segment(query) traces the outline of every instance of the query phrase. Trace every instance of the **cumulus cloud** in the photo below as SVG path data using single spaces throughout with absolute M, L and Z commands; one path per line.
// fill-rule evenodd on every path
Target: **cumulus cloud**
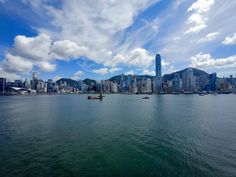
M 185 30 L 185 34 L 193 33 L 197 33 L 201 31 L 205 28 L 207 27 L 206 23 L 208 19 L 205 15 L 211 8 L 214 5 L 215 1 L 213 0 L 198 0 L 189 7 L 187 11 L 189 12 L 193 12 L 191 16 L 188 18 L 187 23 L 188 24 L 193 24 L 186 32 Z
M 153 62 L 154 58 L 154 56 L 151 56 L 148 52 L 148 51 L 142 48 L 136 48 L 132 50 L 125 55 L 119 54 L 119 53 L 116 55 L 110 60 L 105 63 L 105 65 L 110 66 L 117 66 L 119 64 L 124 64 L 130 66 L 135 66 L 141 68 L 146 68 L 150 66 Z
M 116 36 L 133 24 L 136 16 L 142 11 L 160 0 L 149 0 L 145 1 L 141 0 L 129 1 L 124 0 L 116 1 L 109 1 L 99 0 L 95 3 L 91 1 L 77 0 L 62 0 L 60 8 L 51 4 L 46 1 L 37 1 L 25 0 L 20 2 L 22 2 L 30 7 L 28 13 L 26 9 L 21 15 L 25 19 L 25 15 L 32 11 L 32 16 L 38 20 L 29 22 L 37 24 L 35 29 L 39 32 L 38 36 L 31 37 L 21 36 L 23 35 L 16 36 L 13 47 L 8 53 L 18 58 L 14 61 L 21 63 L 24 61 L 27 64 L 25 68 L 20 66 L 12 65 L 15 64 L 5 57 L 4 61 L 5 65 L 13 71 L 22 72 L 28 71 L 36 66 L 43 71 L 52 71 L 56 69 L 55 60 L 67 60 L 76 59 L 83 56 L 97 63 L 102 64 L 107 67 L 117 68 L 117 64 L 124 64 L 133 65 L 146 66 L 150 64 L 150 59 L 148 56 L 145 63 L 143 57 L 147 57 L 146 53 L 135 47 L 127 50 L 133 50 L 133 52 L 122 51 L 118 51 L 118 47 L 124 36 L 119 35 L 119 38 Z M 154 30 L 158 30 L 158 23 L 157 21 L 151 25 Z M 109 72 L 115 72 L 115 68 L 114 70 L 109 70 Z M 120 56 L 124 56 L 123 60 Z
M 110 68 L 112 69 L 106 68 L 99 68 L 101 69 L 96 69 L 92 70 L 92 72 L 97 74 L 104 75 L 109 73 L 113 73 L 121 70 L 121 68 Z
M 132 70 L 125 72 L 125 75 L 135 75 L 135 72 Z
M 192 57 L 191 58 L 191 65 L 192 67 L 201 68 L 232 68 L 236 67 L 236 55 L 231 56 L 229 57 L 217 59 L 212 58 L 210 54 L 206 54 L 200 53 Z
M 38 67 L 41 71 L 50 72 L 54 71 L 56 68 L 55 60 L 68 60 L 80 57 L 81 56 L 86 55 L 87 49 L 86 47 L 82 47 L 72 41 L 65 40 L 61 41 L 52 41 L 49 35 L 43 34 L 33 37 L 28 37 L 20 35 L 16 36 L 14 42 L 13 46 L 8 52 L 3 60 L 0 64 L 2 68 L 7 72 L 17 73 L 21 73 L 28 72 L 32 70 L 34 66 Z
M 68 40 L 63 40 L 61 41 L 55 41 L 51 47 L 51 49 L 52 57 L 58 59 L 65 60 L 69 60 L 73 58 L 77 58 L 81 56 L 86 56 L 88 52 L 88 48 L 84 47 L 85 46 L 80 46 L 76 43 Z
M 54 83 L 55 82 L 62 78 L 61 76 L 57 75 L 53 78 Z
M 5 71 L 0 65 L 0 77 L 6 78 L 10 81 L 13 81 L 22 78 L 20 76 L 15 73 Z
M 2 63 L 2 67 L 5 71 L 10 72 L 28 72 L 32 70 L 33 69 L 33 65 L 32 62 L 20 56 L 16 56 L 9 53 L 8 53 Z
M 154 76 L 156 74 L 155 71 L 151 71 L 146 69 L 144 70 L 143 70 L 142 74 L 145 75 L 150 75 Z
M 78 71 L 74 73 L 72 77 L 72 79 L 77 80 L 79 80 L 84 73 L 83 71 Z
M 91 71 L 95 73 L 97 74 L 104 75 L 109 73 L 109 69 L 107 68 L 102 68 L 98 69 L 95 69 Z
M 214 6 L 215 0 L 197 0 L 196 2 L 192 4 L 190 8 L 189 7 L 188 11 L 196 11 L 197 13 L 201 13 L 208 12 L 211 8 L 213 4 Z
M 223 42 L 221 42 L 225 45 L 232 45 L 236 44 L 236 33 L 234 33 L 232 37 L 229 36 L 225 38 Z
M 212 32 L 214 33 L 210 33 L 206 35 L 206 36 L 198 40 L 199 43 L 212 41 L 216 39 L 216 37 L 221 33 L 217 32 Z

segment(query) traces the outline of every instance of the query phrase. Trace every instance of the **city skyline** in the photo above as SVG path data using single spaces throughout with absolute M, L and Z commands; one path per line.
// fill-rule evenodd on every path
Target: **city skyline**
M 220 77 L 232 75 L 236 75 L 235 71 L 236 65 L 236 32 L 233 23 L 236 19 L 236 16 L 232 15 L 236 6 L 236 2 L 232 1 L 198 0 L 188 0 L 166 1 L 154 0 L 129 2 L 125 1 L 99 1 L 93 2 L 80 0 L 64 1 L 31 1 L 27 0 L 15 2 L 7 0 L 1 0 L 0 5 L 0 23 L 2 27 L 0 31 L 0 75 L 11 80 L 29 78 L 33 72 L 38 72 L 43 79 L 71 78 L 76 80 L 90 78 L 100 80 L 124 73 L 142 75 L 142 74 L 155 75 L 155 60 L 153 56 L 157 53 L 162 54 L 162 74 L 170 73 L 188 67 L 192 67 L 204 70 L 210 73 L 217 72 Z
M 0 78 L 0 94 L 7 95 L 13 95 L 18 94 L 22 95 L 29 94 L 35 94 L 76 93 L 120 93 L 143 94 L 167 94 L 165 93 L 174 94 L 206 94 L 211 93 L 218 94 L 222 94 L 236 93 L 236 79 L 231 75 L 226 78 L 219 78 L 215 72 L 210 74 L 198 69 L 190 67 L 170 74 L 166 74 L 162 76 L 162 59 L 160 54 L 155 54 L 155 76 L 145 75 L 136 75 L 132 73 L 128 74 L 123 74 L 116 76 L 114 76 L 109 79 L 99 81 L 87 78 L 88 79 L 76 81 L 72 79 L 66 78 L 62 78 L 58 80 L 54 81 L 52 79 L 48 79 L 45 81 L 40 78 L 37 72 L 32 72 L 32 80 L 26 78 L 25 81 L 19 80 L 15 80 L 14 82 L 10 82 L 5 78 Z

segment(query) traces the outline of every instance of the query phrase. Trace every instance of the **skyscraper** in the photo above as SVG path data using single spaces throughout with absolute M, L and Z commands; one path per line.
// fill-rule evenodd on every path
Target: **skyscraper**
M 0 78 L 0 94 L 5 94 L 6 88 L 6 78 Z
M 179 92 L 180 90 L 180 79 L 181 81 L 179 73 L 175 73 L 173 81 L 174 90 L 175 92 Z
M 184 91 L 191 92 L 195 90 L 196 88 L 196 78 L 193 73 L 193 69 L 191 68 L 189 68 L 185 71 L 184 71 L 182 75 L 183 79 L 183 87 Z
M 156 69 L 156 92 L 160 92 L 162 89 L 162 80 L 161 75 L 162 77 L 161 72 L 161 58 L 160 54 L 157 54 L 155 59 Z
M 38 74 L 35 72 L 33 72 L 33 76 L 32 85 L 33 89 L 37 90 L 35 89 L 37 89 L 38 79 Z
M 212 91 L 216 91 L 217 87 L 217 74 L 216 73 L 212 73 L 211 75 L 210 73 L 210 78 L 209 83 L 211 92 Z

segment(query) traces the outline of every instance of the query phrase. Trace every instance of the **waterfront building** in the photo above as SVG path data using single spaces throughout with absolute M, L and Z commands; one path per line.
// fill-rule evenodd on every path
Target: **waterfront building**
M 211 73 L 213 74 L 210 74 L 209 84 L 210 88 L 210 92 L 211 91 L 215 92 L 217 89 L 217 84 L 216 86 L 217 82 L 217 74 L 215 73 Z
M 23 82 L 20 80 L 15 80 L 12 85 L 14 87 L 24 88 L 23 87 Z
M 24 88 L 29 89 L 31 89 L 32 85 L 31 87 L 31 83 L 30 79 L 25 79 L 24 86 Z
M 166 93 L 172 93 L 173 91 L 173 80 L 168 80 L 166 83 L 166 89 L 164 89 L 168 92 Z
M 117 93 L 118 91 L 118 84 L 116 83 L 111 82 L 111 92 L 113 93 Z
M 109 80 L 105 80 L 105 82 L 104 80 L 102 84 L 103 86 L 103 92 L 106 93 L 111 93 L 111 82 Z
M 152 91 L 152 84 L 151 79 L 147 78 L 146 81 L 146 91 L 147 93 L 151 93 Z
M 192 68 L 188 68 L 182 75 L 183 86 L 183 90 L 187 92 L 191 92 L 195 90 L 196 88 L 196 78 L 193 74 L 193 70 Z
M 143 78 L 140 82 L 139 87 L 140 85 L 140 91 L 138 92 L 143 93 L 151 93 L 152 91 L 152 84 L 151 79 L 147 78 L 148 79 Z
M 5 94 L 6 90 L 6 78 L 0 78 L 0 94 Z
M 156 73 L 156 92 L 158 93 L 162 91 L 162 80 L 161 65 L 161 55 L 159 54 L 157 54 L 155 58 Z
M 174 92 L 179 92 L 181 88 L 180 85 L 180 79 L 181 81 L 179 73 L 175 73 L 173 81 L 173 86 Z
M 37 89 L 38 79 L 38 74 L 35 72 L 33 72 L 32 83 L 32 89 L 36 90 Z
M 38 80 L 37 82 L 37 86 L 36 86 L 38 94 L 39 93 L 47 93 L 47 84 L 42 80 Z
M 53 91 L 53 89 L 54 83 L 52 79 L 48 79 L 47 83 L 46 81 L 47 89 L 47 93 L 52 93 Z

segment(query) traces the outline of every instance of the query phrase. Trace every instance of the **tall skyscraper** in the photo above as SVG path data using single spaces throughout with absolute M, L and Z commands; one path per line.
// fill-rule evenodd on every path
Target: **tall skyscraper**
M 156 69 L 156 92 L 160 92 L 162 89 L 162 81 L 161 66 L 161 58 L 160 54 L 157 54 L 155 59 Z
M 183 87 L 184 91 L 191 91 L 191 92 L 195 90 L 196 88 L 196 78 L 193 73 L 193 69 L 192 68 L 188 68 L 182 75 L 183 79 Z
M 173 81 L 174 90 L 175 92 L 179 92 L 180 90 L 180 81 L 181 81 L 179 73 L 175 73 Z
M 210 73 L 210 78 L 209 83 L 211 92 L 212 91 L 216 91 L 217 89 L 217 74 L 216 73 L 212 73 L 211 75 Z
M 35 72 L 33 72 L 33 77 L 32 84 L 32 88 L 36 90 L 37 88 L 38 78 L 38 74 Z
M 0 94 L 5 94 L 6 88 L 6 78 L 0 78 Z

